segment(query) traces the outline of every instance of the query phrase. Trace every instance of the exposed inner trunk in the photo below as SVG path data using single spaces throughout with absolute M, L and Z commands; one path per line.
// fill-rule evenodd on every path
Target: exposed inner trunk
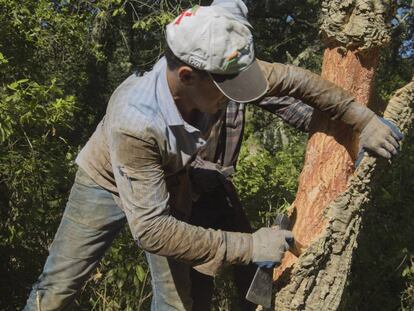
M 354 169 L 354 161 L 358 151 L 358 142 L 354 137 L 352 129 L 338 121 L 332 121 L 325 117 L 319 112 L 315 112 L 312 122 L 312 132 L 307 147 L 304 166 L 300 176 L 298 192 L 290 211 L 295 219 L 293 231 L 296 240 L 303 250 L 319 235 L 326 226 L 322 216 L 326 206 L 340 194 L 346 190 L 348 180 Z M 374 49 L 363 55 L 356 52 L 348 51 L 343 54 L 341 48 L 326 48 L 324 55 L 322 77 L 349 91 L 362 105 L 368 105 L 372 93 L 374 76 L 378 61 L 378 50 Z M 296 257 L 288 252 L 281 267 L 276 271 L 275 280 L 287 268 L 296 263 Z

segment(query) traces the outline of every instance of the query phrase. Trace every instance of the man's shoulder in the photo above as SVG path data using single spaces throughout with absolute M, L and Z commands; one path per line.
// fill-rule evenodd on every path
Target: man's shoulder
M 154 117 L 160 111 L 160 99 L 157 93 L 157 89 L 161 83 L 163 75 L 166 69 L 166 63 L 164 59 L 160 59 L 154 66 L 151 71 L 142 74 L 134 73 L 121 83 L 111 96 L 108 106 L 108 110 L 112 109 L 125 111 L 128 114 L 133 114 L 135 113 L 142 114 L 148 118 Z
M 130 108 L 132 113 L 134 111 L 140 112 L 146 115 L 153 115 L 159 110 L 159 105 L 157 105 L 156 88 L 156 78 L 152 72 L 150 72 L 142 76 L 134 73 L 121 83 L 111 96 L 108 106 L 108 109 L 114 108 L 121 109 Z
M 156 90 L 155 86 L 156 80 L 152 77 L 151 72 L 143 76 L 141 76 L 134 74 L 127 78 L 115 91 L 112 95 L 109 102 L 106 115 L 106 119 L 113 128 L 122 128 L 129 131 L 135 132 L 135 131 L 139 132 L 145 127 L 150 127 L 155 128 L 160 126 L 159 117 L 160 107 L 157 101 Z

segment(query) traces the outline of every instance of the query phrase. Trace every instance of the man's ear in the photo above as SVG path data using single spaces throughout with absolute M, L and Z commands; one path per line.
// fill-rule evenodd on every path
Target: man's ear
M 178 76 L 180 80 L 183 84 L 188 85 L 192 84 L 194 80 L 194 71 L 191 67 L 187 66 L 181 66 L 178 70 Z

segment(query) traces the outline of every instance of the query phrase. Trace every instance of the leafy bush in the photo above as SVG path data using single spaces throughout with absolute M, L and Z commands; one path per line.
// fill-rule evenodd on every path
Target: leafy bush
M 269 226 L 277 213 L 285 211 L 289 205 L 293 202 L 297 188 L 298 178 L 303 162 L 303 157 L 305 148 L 306 136 L 295 131 L 289 128 L 280 121 L 273 118 L 273 122 L 264 127 L 256 124 L 260 119 L 250 120 L 251 127 L 259 127 L 256 129 L 247 130 L 246 136 L 241 150 L 237 173 L 234 179 L 241 199 L 252 223 L 255 229 L 264 225 Z M 286 141 L 283 142 L 279 135 L 272 136 L 272 146 L 265 147 L 263 143 L 263 137 L 270 131 L 276 130 L 286 136 Z
M 22 302 L 14 300 L 26 293 L 26 286 L 33 281 L 40 268 L 48 246 L 60 219 L 59 215 L 66 198 L 75 167 L 73 161 L 76 150 L 69 145 L 64 138 L 74 122 L 74 114 L 76 110 L 76 100 L 74 96 L 63 96 L 62 90 L 54 79 L 48 85 L 41 85 L 36 82 L 25 79 L 10 83 L 0 94 L 0 141 L 2 148 L 0 155 L 0 187 L 2 195 L 0 199 L 1 209 L 0 237 L 2 281 L 0 287 L 3 294 L 12 298 L 6 302 L 12 306 Z M 18 290 L 19 294 L 13 292 Z

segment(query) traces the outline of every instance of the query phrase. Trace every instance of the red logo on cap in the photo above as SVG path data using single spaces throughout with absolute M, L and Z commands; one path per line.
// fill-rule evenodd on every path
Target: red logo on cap
M 179 25 L 184 17 L 194 16 L 199 8 L 201 6 L 197 5 L 190 10 L 184 11 L 178 16 L 178 17 L 174 24 L 177 25 Z

